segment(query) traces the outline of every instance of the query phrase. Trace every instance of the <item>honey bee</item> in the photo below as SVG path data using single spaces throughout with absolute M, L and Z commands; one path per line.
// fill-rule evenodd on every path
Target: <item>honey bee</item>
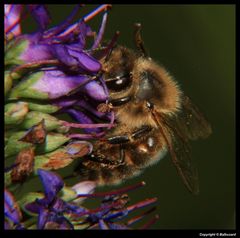
M 141 25 L 136 23 L 135 40 L 137 51 L 134 51 L 123 46 L 117 45 L 113 48 L 107 60 L 102 61 L 104 73 L 104 78 L 110 93 L 110 105 L 115 113 L 117 126 L 108 133 L 106 137 L 95 142 L 93 152 L 89 155 L 83 158 L 75 170 L 80 175 L 82 179 L 93 180 L 99 185 L 117 184 L 140 173 L 148 166 L 155 163 L 165 156 L 168 150 L 178 173 L 189 191 L 195 194 L 199 191 L 197 170 L 191 160 L 190 149 L 187 141 L 208 137 L 211 133 L 211 126 L 200 111 L 181 90 L 177 83 L 169 73 L 164 68 L 153 61 L 148 55 L 145 49 L 141 35 Z

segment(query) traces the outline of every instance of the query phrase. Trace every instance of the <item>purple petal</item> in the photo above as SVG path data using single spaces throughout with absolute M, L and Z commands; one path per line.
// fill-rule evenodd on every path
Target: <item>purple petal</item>
M 95 81 L 92 81 L 90 82 L 81 88 L 80 89 L 81 92 L 85 92 L 86 93 L 92 98 L 98 101 L 106 101 L 108 97 L 105 92 L 103 88 L 99 83 Z
M 4 212 L 6 216 L 16 224 L 20 222 L 22 215 L 18 205 L 15 200 L 13 196 L 10 192 L 5 189 L 4 192 Z
M 75 191 L 78 195 L 81 194 L 91 194 L 93 193 L 95 188 L 96 188 L 96 183 L 92 181 L 84 181 L 79 183 L 78 183 L 73 186 L 72 187 L 73 191 L 74 189 Z
M 25 205 L 25 209 L 33 213 L 38 213 L 36 214 L 40 213 L 40 212 L 42 205 L 35 201 L 36 202 L 32 202 Z
M 73 49 L 68 48 L 68 51 L 71 56 L 78 60 L 78 63 L 79 67 L 85 70 L 92 72 L 97 72 L 101 69 L 101 65 L 99 61 L 98 61 L 90 55 L 82 51 L 81 52 L 76 50 L 71 50 Z
M 55 196 L 56 198 L 57 193 L 62 189 L 64 185 L 63 181 L 60 176 L 53 172 L 47 171 L 42 169 L 38 169 L 38 175 L 39 175 L 44 188 L 44 192 L 49 202 L 51 202 L 52 201 Z
M 106 224 L 104 220 L 100 219 L 98 223 L 101 230 L 109 230 L 109 228 L 107 224 Z
M 72 76 L 68 76 L 62 72 L 57 70 L 49 70 L 51 71 L 46 71 L 44 72 L 44 76 L 35 83 L 32 87 L 32 88 L 48 94 L 50 99 L 54 99 L 68 94 L 79 87 L 82 84 L 89 81 L 88 77 L 84 75 Z
M 67 146 L 67 153 L 71 155 L 80 155 L 78 154 L 82 152 L 81 151 L 85 146 L 85 148 L 87 147 L 88 154 L 92 153 L 93 147 L 91 143 L 86 141 L 74 141 L 70 143 Z
M 20 34 L 21 34 L 21 30 L 19 22 L 21 16 L 22 6 L 21 4 L 5 4 L 4 7 L 4 30 L 7 35 L 10 32 L 16 36 Z
M 72 204 L 68 204 L 67 211 L 66 213 L 70 215 L 77 215 L 81 216 L 81 214 L 87 214 L 89 212 L 86 208 L 78 206 Z
M 38 220 L 38 224 L 37 225 L 38 229 L 44 229 L 44 227 L 48 219 L 49 215 L 49 211 L 47 209 L 41 208 L 39 212 Z
M 78 61 L 68 53 L 67 47 L 64 45 L 59 44 L 56 44 L 52 45 L 52 51 L 54 56 L 60 61 L 64 64 L 68 66 L 73 66 L 78 64 Z
M 24 51 L 23 51 L 19 57 L 22 60 L 27 63 L 29 63 L 44 60 L 48 60 L 53 59 L 53 57 L 50 45 L 44 43 L 40 43 L 40 42 L 42 35 L 38 32 L 39 33 L 32 34 L 22 35 L 20 39 L 24 39 L 28 40 L 28 45 Z
M 56 198 L 54 201 L 53 205 L 52 203 L 52 207 L 51 209 L 56 212 L 60 212 L 64 210 L 67 206 L 67 203 L 62 200 L 63 199 Z
M 29 5 L 29 9 L 30 9 L 32 15 L 36 21 L 40 28 L 42 30 L 46 29 L 47 26 L 50 22 L 50 17 L 48 12 L 45 6 L 43 5 Z

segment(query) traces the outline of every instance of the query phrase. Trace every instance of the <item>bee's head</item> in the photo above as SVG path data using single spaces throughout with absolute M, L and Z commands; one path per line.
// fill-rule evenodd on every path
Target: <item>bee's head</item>
M 142 104 L 146 105 L 145 102 L 149 102 L 155 105 L 155 106 L 159 111 L 168 113 L 169 112 L 175 112 L 179 107 L 180 96 L 181 92 L 178 87 L 174 80 L 169 75 L 166 70 L 158 65 L 150 59 L 139 58 L 136 63 L 132 73 L 135 84 L 136 89 L 134 95 L 134 100 L 135 104 Z

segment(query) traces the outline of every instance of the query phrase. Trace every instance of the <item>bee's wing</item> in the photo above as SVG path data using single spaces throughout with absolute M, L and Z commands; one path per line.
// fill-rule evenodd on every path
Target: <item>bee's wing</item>
M 177 115 L 175 119 L 174 119 L 176 127 L 180 129 L 181 133 L 186 139 L 195 140 L 199 138 L 205 138 L 209 136 L 212 132 L 211 126 L 207 120 L 198 108 L 187 96 L 183 96 L 182 101 L 182 108 L 181 112 Z
M 164 137 L 169 150 L 170 156 L 171 154 L 172 161 L 176 168 L 178 173 L 188 190 L 194 194 L 198 194 L 199 190 L 198 178 L 198 174 L 197 170 L 192 161 L 190 148 L 188 143 L 186 139 L 181 135 L 181 133 L 175 125 L 165 117 L 161 116 L 161 125 L 162 129 L 161 132 L 163 136 Z M 164 136 L 164 134 L 166 135 L 168 136 Z
M 211 134 L 211 127 L 203 115 L 195 105 L 191 102 L 189 98 L 185 96 L 183 99 L 181 112 L 175 116 L 169 116 L 157 113 L 156 111 L 152 114 L 165 140 L 169 150 L 174 165 L 175 165 L 178 172 L 184 183 L 190 192 L 196 194 L 199 192 L 198 177 L 198 173 L 192 161 L 190 151 L 190 147 L 187 140 L 193 140 L 199 138 L 205 138 Z

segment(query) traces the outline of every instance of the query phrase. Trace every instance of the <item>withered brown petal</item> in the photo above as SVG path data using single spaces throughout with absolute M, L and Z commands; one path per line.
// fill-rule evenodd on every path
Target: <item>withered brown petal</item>
M 35 144 L 40 144 L 44 143 L 46 138 L 47 132 L 45 127 L 45 123 L 43 118 L 39 123 L 30 128 L 26 134 L 20 139 L 18 140 L 20 141 L 27 142 Z
M 13 169 L 11 173 L 12 182 L 22 182 L 25 178 L 29 176 L 33 170 L 34 162 L 34 148 L 32 147 L 24 149 L 18 153 L 15 163 L 17 166 L 13 168 Z

